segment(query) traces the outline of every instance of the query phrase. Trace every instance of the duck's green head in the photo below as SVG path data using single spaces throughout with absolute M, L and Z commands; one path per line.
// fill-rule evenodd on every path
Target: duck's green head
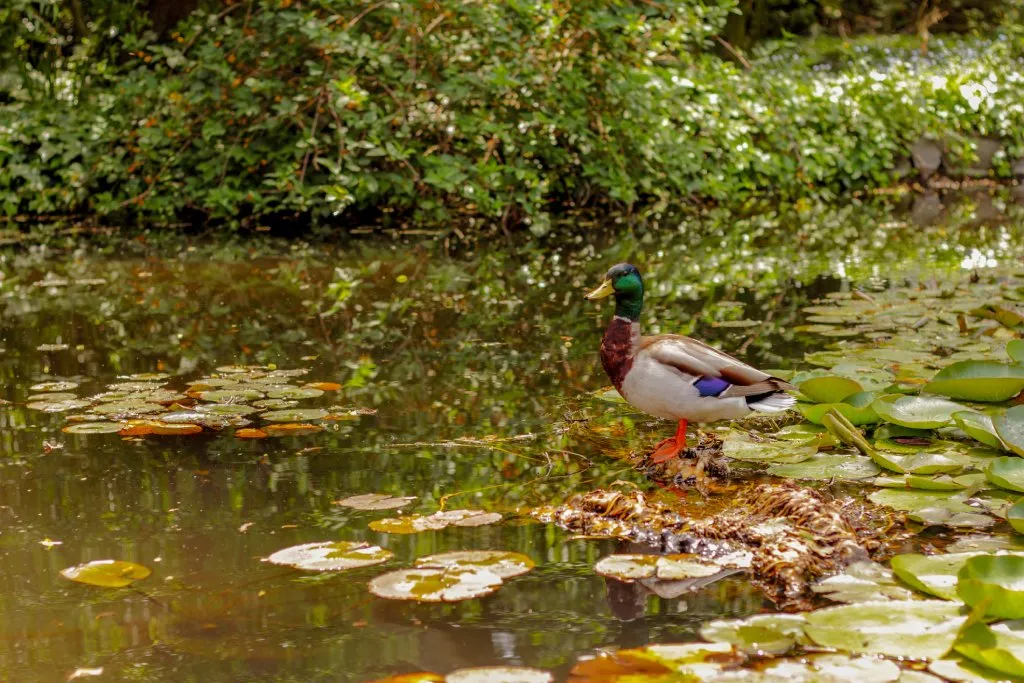
M 620 263 L 609 269 L 601 285 L 586 295 L 587 300 L 595 300 L 614 295 L 616 300 L 616 315 L 634 321 L 639 319 L 642 308 L 644 291 L 642 278 L 637 268 L 629 263 Z

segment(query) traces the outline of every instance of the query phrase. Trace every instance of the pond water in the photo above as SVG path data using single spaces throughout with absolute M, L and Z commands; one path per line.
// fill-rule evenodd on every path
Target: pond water
M 707 618 L 753 614 L 769 606 L 758 591 L 740 579 L 728 579 L 670 601 L 599 577 L 592 569 L 599 557 L 628 548 L 625 542 L 585 539 L 531 520 L 523 511 L 621 480 L 654 489 L 641 475 L 610 455 L 610 450 L 645 449 L 672 427 L 593 397 L 607 383 L 595 353 L 611 307 L 584 303 L 582 295 L 613 262 L 630 259 L 644 270 L 650 292 L 644 320 L 649 331 L 690 333 L 767 368 L 799 368 L 803 354 L 831 340 L 801 327 L 804 305 L 830 292 L 1021 263 L 1023 222 L 1015 213 L 979 220 L 968 201 L 921 226 L 901 212 L 863 205 L 741 220 L 720 219 L 644 231 L 607 227 L 511 246 L 499 243 L 449 254 L 439 245 L 389 237 L 335 244 L 243 239 L 217 243 L 154 232 L 127 242 L 49 233 L 44 245 L 12 244 L 0 257 L 0 365 L 5 403 L 0 409 L 0 680 L 62 681 L 78 668 L 102 668 L 102 681 L 363 681 L 398 673 L 498 664 L 546 667 L 562 680 L 577 658 L 603 648 L 691 640 Z M 315 433 L 260 439 L 237 439 L 232 428 L 188 437 L 62 433 L 74 411 L 47 413 L 27 407 L 37 382 L 70 381 L 74 396 L 91 397 L 138 373 L 165 373 L 174 391 L 234 363 L 309 370 L 301 381 L 338 383 L 342 388 L 300 403 L 347 415 Z M 366 541 L 394 551 L 391 570 L 427 554 L 459 549 L 501 549 L 528 554 L 538 567 L 486 598 L 439 605 L 381 600 L 365 588 L 382 566 L 316 575 L 260 561 L 288 545 L 331 540 Z M 442 506 L 502 512 L 500 524 L 400 535 L 372 531 L 369 522 L 398 514 L 432 513 Z M 105 589 L 67 581 L 61 569 L 101 558 L 127 560 L 149 566 L 153 574 L 127 588 Z M 418 497 L 402 511 L 359 511 L 335 502 L 364 492 Z M 572 426 L 589 418 L 598 426 L 588 432 Z

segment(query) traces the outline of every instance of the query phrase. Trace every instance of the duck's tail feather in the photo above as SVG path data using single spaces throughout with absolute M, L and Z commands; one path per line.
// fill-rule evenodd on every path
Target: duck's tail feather
M 746 398 L 749 408 L 756 411 L 766 413 L 776 413 L 783 412 L 793 407 L 797 400 L 792 396 L 783 392 L 772 392 L 772 393 L 750 396 Z

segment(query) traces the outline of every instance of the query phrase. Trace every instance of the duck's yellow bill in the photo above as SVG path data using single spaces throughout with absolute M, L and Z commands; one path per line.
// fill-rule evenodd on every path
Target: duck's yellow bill
M 588 300 L 595 300 L 605 298 L 613 294 L 614 294 L 614 288 L 610 279 L 605 279 L 600 286 L 584 296 Z

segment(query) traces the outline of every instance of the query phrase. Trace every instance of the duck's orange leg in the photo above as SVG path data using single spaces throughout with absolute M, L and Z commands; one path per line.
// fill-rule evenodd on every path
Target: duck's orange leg
M 657 445 L 651 459 L 653 463 L 661 463 L 669 460 L 679 455 L 680 451 L 686 448 L 686 439 L 688 423 L 685 419 L 679 421 L 675 436 L 664 440 Z

